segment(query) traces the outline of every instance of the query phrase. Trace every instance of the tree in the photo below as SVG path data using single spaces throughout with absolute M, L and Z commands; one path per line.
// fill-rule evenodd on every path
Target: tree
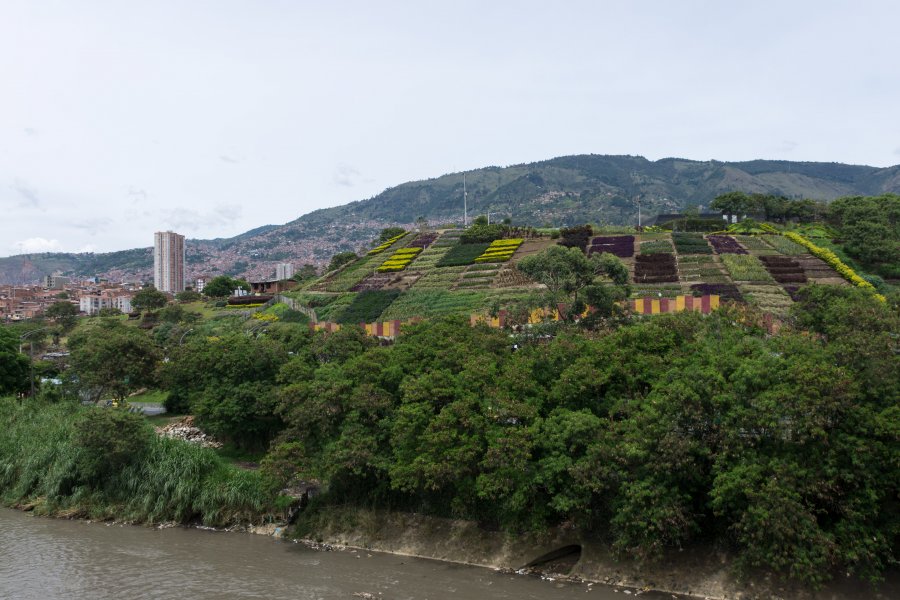
M 57 323 L 65 330 L 71 329 L 75 324 L 75 319 L 79 312 L 78 307 L 67 301 L 56 301 L 45 310 L 45 316 L 52 319 Z
M 536 254 L 523 258 L 518 264 L 518 269 L 530 277 L 546 285 L 551 294 L 555 298 L 562 294 L 570 295 L 573 301 L 577 300 L 578 291 L 593 282 L 599 263 L 597 259 L 588 259 L 581 250 L 575 247 L 568 248 L 556 245 L 548 248 Z
M 188 290 L 177 293 L 175 296 L 176 300 L 181 303 L 189 303 L 198 301 L 202 299 L 202 295 L 195 291 L 191 290 Z
M 382 229 L 376 241 L 376 245 L 382 243 L 392 238 L 405 233 L 405 229 L 401 227 L 390 227 Z
M 751 208 L 754 203 L 749 195 L 743 192 L 738 191 L 734 191 L 717 196 L 710 205 L 710 209 L 718 210 L 727 215 L 742 215 L 752 211 Z
M 318 276 L 318 272 L 316 266 L 308 263 L 301 266 L 299 270 L 294 274 L 293 278 L 295 281 L 302 282 L 312 279 L 316 278 Z
M 153 431 L 142 416 L 119 410 L 111 410 L 95 408 L 80 412 L 74 424 L 73 444 L 77 450 L 75 468 L 80 480 L 87 483 L 97 483 L 117 473 L 124 467 L 132 463 L 147 449 L 153 438 Z
M 346 251 L 334 255 L 331 259 L 329 264 L 326 269 L 326 272 L 331 272 L 355 260 L 357 257 L 356 253 L 350 251 Z
M 0 396 L 8 394 L 15 394 L 25 391 L 29 385 L 29 359 L 18 351 L 18 338 L 4 327 L 0 326 Z
M 88 392 L 96 400 L 107 394 L 118 400 L 123 399 L 134 390 L 153 384 L 159 356 L 157 349 L 147 335 L 140 330 L 115 321 L 105 320 L 95 326 L 79 331 L 70 338 L 70 365 L 82 389 Z
M 235 289 L 240 289 L 249 290 L 250 288 L 246 281 L 239 279 L 232 278 L 226 275 L 222 275 L 213 278 L 204 286 L 203 293 L 209 297 L 216 298 L 224 298 L 232 295 Z
M 162 292 L 153 287 L 145 287 L 135 294 L 131 302 L 133 308 L 139 311 L 150 311 L 162 308 L 168 303 L 168 296 Z

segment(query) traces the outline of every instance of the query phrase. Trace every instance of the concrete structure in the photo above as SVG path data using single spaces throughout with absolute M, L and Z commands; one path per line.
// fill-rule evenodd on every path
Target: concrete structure
M 102 308 L 114 308 L 119 310 L 123 313 L 129 313 L 132 311 L 131 300 L 131 296 L 125 295 L 116 295 L 110 291 L 104 291 L 97 294 L 83 294 L 79 300 L 79 305 L 80 311 L 88 315 L 93 315 L 98 313 Z
M 49 275 L 44 277 L 44 288 L 48 289 L 61 290 L 66 286 L 71 284 L 71 278 L 57 275 Z
M 157 289 L 164 292 L 175 293 L 185 291 L 184 273 L 185 255 L 184 236 L 168 231 L 166 232 L 155 232 L 154 237 L 154 284 Z
M 279 281 L 290 279 L 294 274 L 294 268 L 293 264 L 289 263 L 280 263 L 276 265 L 276 275 L 275 279 Z
M 251 293 L 256 294 L 276 294 L 293 289 L 299 285 L 299 282 L 289 279 L 284 280 L 274 280 L 255 282 L 250 282 L 251 289 Z

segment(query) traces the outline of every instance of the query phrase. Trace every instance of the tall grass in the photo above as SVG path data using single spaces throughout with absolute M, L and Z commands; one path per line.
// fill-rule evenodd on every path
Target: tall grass
M 87 409 L 71 404 L 18 403 L 11 399 L 0 399 L 0 427 L 5 432 L 0 438 L 0 499 L 4 504 L 33 503 L 38 511 L 46 513 L 81 514 L 100 519 L 114 518 L 145 522 L 175 521 L 180 523 L 197 522 L 212 526 L 264 520 L 269 514 L 273 499 L 259 473 L 242 470 L 228 464 L 211 450 L 177 440 L 153 437 L 146 451 L 116 473 L 97 483 L 86 483 L 77 476 L 79 449 L 74 442 L 74 423 L 79 412 Z

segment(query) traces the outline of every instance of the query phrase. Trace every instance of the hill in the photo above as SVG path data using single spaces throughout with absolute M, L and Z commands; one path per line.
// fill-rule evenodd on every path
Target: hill
M 493 219 L 510 218 L 514 224 L 559 226 L 587 222 L 616 225 L 636 223 L 638 197 L 645 217 L 690 206 L 707 205 L 716 195 L 733 190 L 776 194 L 794 198 L 829 200 L 848 195 L 873 195 L 900 191 L 900 166 L 885 168 L 847 164 L 758 160 L 745 162 L 697 161 L 675 158 L 651 161 L 639 156 L 584 155 L 560 157 L 541 162 L 503 167 L 490 167 L 397 185 L 372 198 L 333 208 L 314 211 L 286 224 L 263 226 L 230 239 L 188 240 L 187 270 L 190 276 L 226 274 L 260 278 L 272 276 L 276 262 L 325 264 L 335 252 L 362 249 L 384 225 L 409 225 L 422 216 L 433 224 L 462 222 L 463 179 L 465 175 L 471 216 L 490 212 Z M 81 276 L 98 275 L 112 279 L 130 278 L 150 279 L 153 258 L 149 248 L 102 254 L 32 254 L 0 259 L 0 283 L 28 283 L 55 271 Z

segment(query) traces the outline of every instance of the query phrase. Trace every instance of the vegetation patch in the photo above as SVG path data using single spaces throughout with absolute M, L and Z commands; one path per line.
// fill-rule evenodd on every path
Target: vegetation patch
M 339 313 L 335 321 L 339 323 L 368 323 L 377 321 L 386 308 L 402 293 L 397 290 L 380 290 L 360 292 L 346 308 Z
M 488 243 L 474 243 L 470 244 L 459 244 L 451 248 L 437 264 L 438 267 L 466 266 L 474 263 L 475 259 L 482 255 L 486 251 L 490 244 Z
M 738 254 L 724 254 L 722 258 L 723 263 L 732 279 L 736 281 L 757 282 L 771 282 L 772 279 L 758 257 L 747 254 L 742 255 Z

